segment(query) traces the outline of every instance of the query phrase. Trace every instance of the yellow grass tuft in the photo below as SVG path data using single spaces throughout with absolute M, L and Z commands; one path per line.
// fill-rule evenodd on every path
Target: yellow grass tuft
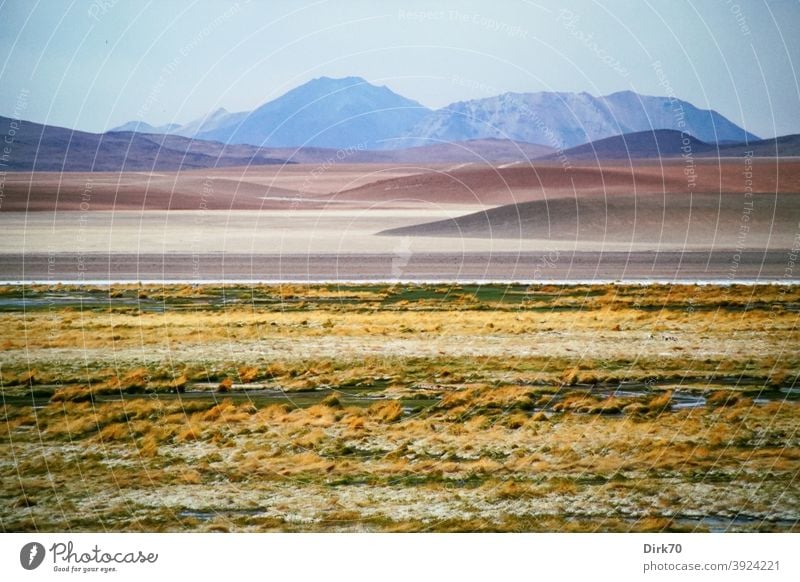
M 380 402 L 374 404 L 369 407 L 370 416 L 380 421 L 390 423 L 394 422 L 402 417 L 403 411 L 401 404 L 395 400 L 390 401 Z
M 142 457 L 153 458 L 158 456 L 159 450 L 158 442 L 154 435 L 148 435 L 143 438 L 139 447 L 139 453 Z
M 180 481 L 185 484 L 196 485 L 202 483 L 202 478 L 199 472 L 195 470 L 188 469 L 181 472 L 180 477 Z
M 195 425 L 189 425 L 179 430 L 176 436 L 176 441 L 180 443 L 186 442 L 190 442 L 194 441 L 199 440 L 202 432 L 199 426 Z
M 652 398 L 647 404 L 649 411 L 653 413 L 660 413 L 671 409 L 672 393 L 671 389 L 663 394 Z
M 241 382 L 246 384 L 254 382 L 259 377 L 260 373 L 258 368 L 250 366 L 243 366 L 238 369 L 238 374 Z
M 736 405 L 739 401 L 740 396 L 732 391 L 720 390 L 711 393 L 706 399 L 707 405 L 714 408 L 719 407 L 732 406 Z

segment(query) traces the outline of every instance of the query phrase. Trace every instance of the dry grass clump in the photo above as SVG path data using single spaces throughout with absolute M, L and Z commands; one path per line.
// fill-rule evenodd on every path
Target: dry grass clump
M 671 407 L 673 392 L 670 390 L 661 395 L 651 398 L 647 404 L 649 412 L 654 413 L 660 413 L 669 410 Z
M 322 427 L 324 428 L 332 426 L 343 416 L 343 411 L 339 409 L 320 404 L 316 404 L 305 409 L 299 408 L 290 413 L 287 417 L 292 421 L 307 426 Z
M 578 382 L 580 370 L 574 367 L 572 367 L 565 370 L 564 371 L 561 376 L 561 381 L 562 385 L 567 386 L 575 386 Z
M 199 419 L 206 422 L 214 422 L 218 421 L 224 423 L 242 422 L 249 419 L 252 414 L 256 412 L 255 408 L 248 404 L 237 406 L 230 399 L 226 399 L 204 412 L 193 415 L 193 419 L 199 415 Z
M 241 366 L 237 371 L 239 376 L 240 382 L 246 384 L 254 382 L 260 378 L 264 376 L 259 370 L 258 368 L 250 366 Z
M 723 390 L 715 391 L 706 397 L 706 404 L 711 407 L 716 407 L 735 406 L 739 401 L 740 395 L 734 392 Z
M 200 439 L 203 434 L 201 426 L 197 423 L 191 423 L 178 430 L 174 440 L 178 443 L 183 443 L 196 441 Z
M 260 425 L 267 425 L 278 422 L 285 422 L 293 409 L 287 404 L 273 404 L 259 409 L 253 414 L 253 421 Z
M 778 369 L 780 370 L 775 370 L 770 373 L 767 380 L 767 385 L 774 388 L 779 388 L 787 386 L 791 387 L 796 385 L 798 380 L 798 370 Z
M 625 414 L 634 416 L 647 414 L 651 411 L 646 403 L 636 401 L 625 405 L 621 411 Z
M 184 393 L 189 382 L 189 377 L 185 374 L 181 374 L 176 377 L 170 382 L 169 387 L 173 389 L 179 393 Z
M 118 389 L 129 393 L 142 392 L 147 388 L 151 380 L 151 375 L 148 369 L 144 368 L 137 368 L 126 373 L 118 382 Z
M 584 370 L 579 367 L 569 367 L 562 372 L 558 380 L 562 386 L 593 385 L 608 383 L 617 381 L 623 379 L 617 374 L 609 373 L 594 369 L 588 370 Z
M 341 408 L 341 402 L 338 396 L 332 393 L 326 396 L 320 403 L 322 405 L 331 408 Z
M 626 401 L 614 397 L 610 397 L 602 399 L 591 395 L 578 392 L 567 394 L 562 400 L 553 406 L 553 410 L 557 412 L 576 412 L 586 414 L 617 414 L 621 412 L 626 405 Z
M 507 415 L 503 421 L 503 425 L 510 429 L 514 430 L 524 427 L 530 418 L 526 414 L 520 413 L 512 413 L 514 414 Z
M 56 390 L 49 401 L 54 402 L 85 402 L 93 399 L 94 395 L 90 387 L 86 386 L 67 386 Z
M 309 431 L 296 438 L 292 441 L 295 446 L 302 449 L 315 450 L 319 448 L 327 439 L 327 434 L 324 430 L 316 428 Z
M 37 382 L 37 376 L 41 375 L 38 370 L 34 369 L 30 369 L 19 374 L 16 379 L 16 383 L 23 385 L 31 385 Z
M 202 483 L 202 476 L 198 471 L 190 469 L 185 469 L 180 474 L 180 482 L 184 484 L 195 485 Z
M 148 433 L 140 442 L 138 448 L 138 452 L 142 457 L 151 458 L 156 458 L 159 454 L 159 442 L 154 435 Z
M 504 500 L 515 500 L 533 498 L 538 495 L 536 487 L 529 484 L 510 480 L 499 484 L 491 483 L 487 483 L 486 487 L 492 492 L 497 499 Z
M 444 393 L 439 406 L 444 409 L 456 409 L 480 411 L 482 409 L 509 409 L 532 410 L 536 405 L 537 393 L 532 390 L 516 386 L 508 386 L 494 387 L 489 384 L 466 384 L 462 389 Z
M 401 404 L 395 400 L 390 401 L 378 402 L 369 407 L 369 413 L 370 417 L 376 419 L 381 422 L 388 423 L 395 422 L 401 418 L 403 414 L 403 409 Z

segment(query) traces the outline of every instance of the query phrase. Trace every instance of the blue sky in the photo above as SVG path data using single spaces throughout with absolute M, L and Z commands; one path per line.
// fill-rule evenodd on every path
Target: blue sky
M 221 106 L 232 111 L 251 109 L 314 77 L 358 75 L 431 107 L 511 91 L 584 91 L 597 95 L 628 89 L 651 95 L 665 95 L 665 78 L 675 95 L 702 108 L 712 108 L 756 134 L 766 137 L 800 132 L 800 12 L 799 0 L 613 1 L 556 2 L 515 0 L 374 2 L 369 0 L 297 2 L 221 1 L 12 1 L 0 3 L 0 114 L 41 122 L 98 132 L 136 118 L 156 124 L 189 121 Z

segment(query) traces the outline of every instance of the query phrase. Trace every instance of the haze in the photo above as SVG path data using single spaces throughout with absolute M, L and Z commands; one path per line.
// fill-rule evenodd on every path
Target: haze
M 800 7 L 793 1 L 754 1 L 656 4 L 616 1 L 600 5 L 572 2 L 403 2 L 402 8 L 363 1 L 331 2 L 217 2 L 124 4 L 106 0 L 71 2 L 6 2 L 0 5 L 0 45 L 5 58 L 0 64 L 0 114 L 89 131 L 101 131 L 140 117 L 153 124 L 186 122 L 221 106 L 233 111 L 251 109 L 315 77 L 359 75 L 434 108 L 459 100 L 486 97 L 508 91 L 584 91 L 597 95 L 628 89 L 644 94 L 666 95 L 665 79 L 676 96 L 703 108 L 715 109 L 750 132 L 765 137 L 800 132 L 800 84 L 792 64 L 800 53 Z

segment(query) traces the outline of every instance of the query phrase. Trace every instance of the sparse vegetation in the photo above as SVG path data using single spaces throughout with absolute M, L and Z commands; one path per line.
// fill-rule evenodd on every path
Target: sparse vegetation
M 403 286 L 145 287 L 130 285 L 111 289 L 26 287 L 26 311 L 5 308 L 0 314 L 3 345 L 0 445 L 3 451 L 0 523 L 5 531 L 91 530 L 302 531 L 681 531 L 707 527 L 700 517 L 710 516 L 732 530 L 796 530 L 800 500 L 800 443 L 796 381 L 800 370 L 797 323 L 800 291 L 792 287 Z M 13 298 L 20 288 L 0 286 L 0 297 Z

